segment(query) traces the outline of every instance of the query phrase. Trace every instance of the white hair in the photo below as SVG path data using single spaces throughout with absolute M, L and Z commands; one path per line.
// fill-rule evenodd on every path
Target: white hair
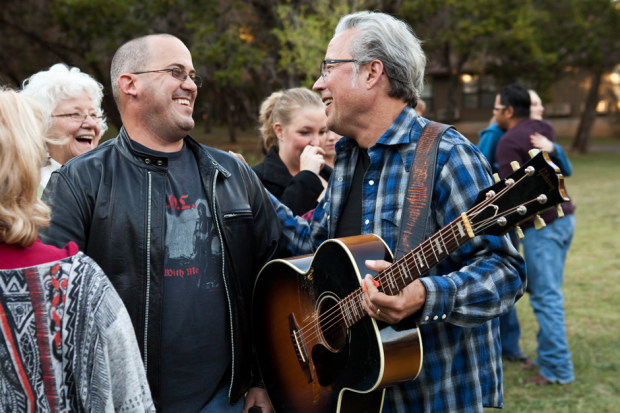
M 41 106 L 47 128 L 48 134 L 52 132 L 50 127 L 52 120 L 52 115 L 58 105 L 62 100 L 76 98 L 80 97 L 85 91 L 96 109 L 99 116 L 103 114 L 101 107 L 101 103 L 103 98 L 103 86 L 93 78 L 76 67 L 70 67 L 62 63 L 58 63 L 46 70 L 38 72 L 23 82 L 23 89 L 21 93 L 30 97 L 37 101 Z M 101 130 L 100 137 L 104 134 L 107 129 L 106 119 L 105 118 L 100 122 Z
M 334 36 L 346 30 L 355 28 L 356 32 L 350 43 L 349 48 L 352 58 L 357 61 L 356 72 L 359 73 L 360 66 L 367 64 L 374 60 L 380 60 L 383 64 L 385 72 L 391 84 L 389 96 L 405 100 L 410 106 L 415 107 L 423 87 L 426 58 L 421 46 L 421 41 L 417 39 L 409 25 L 387 14 L 364 11 L 347 15 L 341 18 L 335 30 Z

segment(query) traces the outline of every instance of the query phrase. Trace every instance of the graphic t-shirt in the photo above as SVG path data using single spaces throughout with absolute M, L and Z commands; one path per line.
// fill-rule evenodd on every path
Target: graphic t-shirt
M 165 201 L 166 219 L 161 364 L 161 399 L 164 412 L 197 412 L 206 404 L 231 363 L 231 348 L 226 295 L 222 272 L 221 246 L 216 225 L 201 181 L 197 162 L 192 152 L 185 146 L 181 151 L 174 153 L 156 152 L 134 142 L 136 149 L 154 156 L 168 158 L 168 170 Z

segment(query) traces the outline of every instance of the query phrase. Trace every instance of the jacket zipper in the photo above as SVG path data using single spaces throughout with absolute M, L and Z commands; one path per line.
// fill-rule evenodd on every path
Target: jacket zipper
M 228 287 L 226 282 L 225 271 L 225 258 L 224 243 L 222 235 L 217 217 L 216 200 L 216 185 L 218 173 L 219 172 L 216 168 L 213 183 L 213 214 L 215 218 L 216 226 L 217 228 L 221 246 L 222 266 L 222 275 L 225 286 L 227 297 L 230 321 L 231 333 L 231 345 L 232 349 L 231 353 L 232 357 L 231 382 L 229 389 L 228 397 L 230 401 L 230 397 L 234 380 L 234 374 L 235 370 L 234 366 L 234 335 L 232 315 L 231 304 Z
M 150 294 L 150 254 L 151 222 L 151 183 L 152 178 L 150 170 L 148 173 L 148 198 L 147 205 L 148 203 L 147 218 L 147 266 L 146 293 L 145 321 L 144 334 L 144 363 L 145 371 L 147 371 L 147 345 L 148 323 L 149 304 Z

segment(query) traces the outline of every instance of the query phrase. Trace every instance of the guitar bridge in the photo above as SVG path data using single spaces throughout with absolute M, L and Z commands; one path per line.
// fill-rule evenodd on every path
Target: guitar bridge
M 310 369 L 309 358 L 305 343 L 299 327 L 293 313 L 288 315 L 289 323 L 289 327 L 292 343 L 299 361 L 302 370 L 306 376 L 309 383 L 315 380 Z

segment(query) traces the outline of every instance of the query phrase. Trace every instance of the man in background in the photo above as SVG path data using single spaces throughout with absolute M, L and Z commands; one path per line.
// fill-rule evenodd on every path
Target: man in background
M 537 358 L 528 368 L 540 367 L 539 373 L 525 381 L 539 385 L 557 382 L 564 384 L 574 381 L 573 366 L 566 336 L 564 309 L 564 298 L 562 292 L 565 259 L 573 236 L 575 226 L 574 205 L 570 202 L 562 205 L 565 218 L 558 221 L 558 212 L 553 209 L 540 214 L 547 226 L 539 231 L 535 231 L 533 219 L 521 224 L 525 237 L 523 241 L 524 253 L 527 266 L 527 277 L 530 294 L 530 301 L 539 324 Z M 513 172 L 510 163 L 515 160 L 522 165 L 530 159 L 529 150 L 534 149 L 531 137 L 540 134 L 555 143 L 555 133 L 550 123 L 537 119 L 530 119 L 531 99 L 527 89 L 515 84 L 502 87 L 496 98 L 494 110 L 498 127 L 506 131 L 498 143 L 495 158 L 498 164 L 500 177 L 504 178 Z

